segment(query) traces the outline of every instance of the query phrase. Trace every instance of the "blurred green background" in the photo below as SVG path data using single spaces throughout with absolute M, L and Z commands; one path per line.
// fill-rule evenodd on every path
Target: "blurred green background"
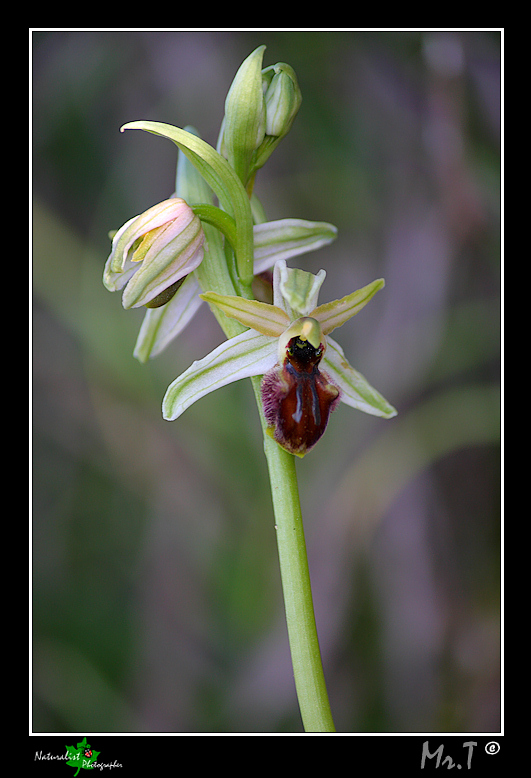
M 240 63 L 257 45 L 266 44 L 264 66 L 286 60 L 298 74 L 304 101 L 293 128 L 258 177 L 256 190 L 270 219 L 293 217 L 330 221 L 340 229 L 336 243 L 295 263 L 309 271 L 328 270 L 320 301 L 331 301 L 383 275 L 387 287 L 337 335 L 349 359 L 400 411 L 390 422 L 339 406 L 320 445 L 298 465 L 318 628 L 335 724 L 339 732 L 490 732 L 500 728 L 500 32 L 97 31 L 33 31 L 33 237 L 34 331 L 33 729 L 37 732 L 301 732 L 281 598 L 273 516 L 258 421 L 249 381 L 231 385 L 201 400 L 173 424 L 161 420 L 160 401 L 172 378 L 223 340 L 221 331 L 206 307 L 164 354 L 143 367 L 131 356 L 143 312 L 122 310 L 120 296 L 107 293 L 100 280 L 110 245 L 107 233 L 173 192 L 176 150 L 171 142 L 143 133 L 118 133 L 123 122 L 146 119 L 196 127 L 215 146 L 227 90 Z

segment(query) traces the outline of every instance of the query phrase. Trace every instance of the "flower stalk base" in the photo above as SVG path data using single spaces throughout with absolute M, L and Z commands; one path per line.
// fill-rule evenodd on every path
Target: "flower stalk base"
M 264 417 L 261 413 L 264 435 L 264 448 L 269 470 L 286 619 L 296 689 L 303 725 L 306 732 L 335 732 L 324 676 L 314 613 L 311 585 L 294 456 L 283 449 L 267 434 Z M 260 396 L 260 378 L 251 378 L 259 409 L 261 405 Z

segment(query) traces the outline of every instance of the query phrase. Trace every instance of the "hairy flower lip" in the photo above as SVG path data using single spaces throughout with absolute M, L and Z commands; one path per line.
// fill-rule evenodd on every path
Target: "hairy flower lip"
M 319 368 L 326 344 L 320 340 L 321 330 L 315 319 L 304 317 L 288 328 L 278 364 L 264 375 L 261 384 L 261 393 L 264 415 L 272 437 L 288 452 L 302 458 L 313 448 L 325 432 L 330 415 L 340 402 L 341 392 L 327 374 Z

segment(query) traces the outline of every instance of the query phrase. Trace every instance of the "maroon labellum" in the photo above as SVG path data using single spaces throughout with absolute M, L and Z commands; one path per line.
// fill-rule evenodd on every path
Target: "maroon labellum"
M 323 343 L 317 349 L 308 341 L 297 336 L 288 341 L 284 363 L 277 365 L 264 376 L 261 389 L 264 412 L 268 425 L 274 429 L 274 439 L 284 448 L 291 453 L 302 457 L 315 445 L 325 431 L 330 414 L 334 410 L 340 399 L 339 389 L 334 385 L 326 374 L 319 371 L 318 367 L 324 352 Z

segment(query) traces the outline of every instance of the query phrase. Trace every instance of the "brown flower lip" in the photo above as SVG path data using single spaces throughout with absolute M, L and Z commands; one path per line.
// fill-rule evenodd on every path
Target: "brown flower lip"
M 340 395 L 339 390 L 325 373 L 320 371 L 318 367 L 324 351 L 324 343 L 316 348 L 307 341 L 296 336 L 287 343 L 285 361 L 264 375 L 261 388 L 264 414 L 274 439 L 284 448 L 291 453 L 302 457 L 315 445 L 324 433 L 331 413 L 339 403 Z

